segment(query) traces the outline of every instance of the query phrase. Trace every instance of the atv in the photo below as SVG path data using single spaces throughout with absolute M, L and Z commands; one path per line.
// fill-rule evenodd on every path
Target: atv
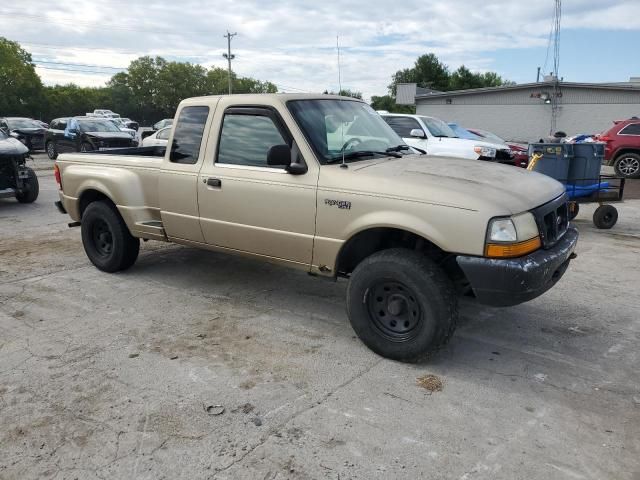
M 2 129 L 0 129 L 0 198 L 14 197 L 21 203 L 32 203 L 37 199 L 39 192 L 39 184 L 38 179 L 33 169 L 26 166 L 26 159 L 28 156 L 29 149 L 17 139 L 10 136 Z

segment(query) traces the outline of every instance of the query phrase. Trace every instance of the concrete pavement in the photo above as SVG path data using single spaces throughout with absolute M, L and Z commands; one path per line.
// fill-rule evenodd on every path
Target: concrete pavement
M 640 239 L 640 200 L 621 204 L 619 224 L 611 231 L 597 231 L 590 221 L 591 206 L 583 206 L 576 222 L 581 232 L 577 259 L 557 287 L 529 304 L 497 310 L 464 302 L 460 325 L 450 345 L 428 364 L 408 365 L 382 359 L 365 348 L 350 329 L 344 306 L 345 282 L 331 283 L 278 267 L 179 246 L 145 242 L 138 263 L 128 272 L 111 275 L 96 271 L 83 254 L 79 229 L 67 229 L 68 218 L 55 211 L 56 187 L 50 172 L 41 172 L 41 197 L 31 206 L 0 199 L 0 478 L 5 479 L 282 479 L 286 478 L 355 479 L 627 479 L 640 479 L 639 269 Z M 434 374 L 444 383 L 442 391 L 430 392 L 416 384 L 417 377 Z

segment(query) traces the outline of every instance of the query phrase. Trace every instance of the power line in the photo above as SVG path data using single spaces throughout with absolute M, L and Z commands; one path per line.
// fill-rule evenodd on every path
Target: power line
M 47 69 L 45 70 L 64 71 L 80 73 L 98 74 L 103 75 L 111 75 L 111 73 L 109 72 L 103 72 L 92 70 L 77 69 L 57 67 L 49 67 L 41 65 L 36 65 L 36 68 Z
M 34 59 L 32 63 L 41 64 L 46 64 L 67 66 L 82 67 L 98 68 L 105 69 L 121 70 L 125 70 L 129 67 L 120 67 L 101 65 L 94 65 L 75 63 L 69 63 Z

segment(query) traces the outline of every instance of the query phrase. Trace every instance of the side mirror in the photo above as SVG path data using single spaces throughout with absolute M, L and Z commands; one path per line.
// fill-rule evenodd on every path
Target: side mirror
M 304 174 L 308 171 L 308 167 L 303 163 L 292 162 L 292 149 L 286 144 L 282 144 L 280 145 L 275 145 L 270 148 L 267 154 L 267 164 L 270 166 L 284 166 L 286 171 L 291 174 L 296 175 Z
M 281 144 L 279 145 L 275 145 L 270 148 L 267 154 L 267 164 L 270 166 L 281 166 L 288 167 L 291 163 L 291 148 L 286 144 Z
M 411 137 L 420 138 L 424 138 L 426 137 L 425 132 L 421 129 L 413 129 L 410 131 L 410 135 Z

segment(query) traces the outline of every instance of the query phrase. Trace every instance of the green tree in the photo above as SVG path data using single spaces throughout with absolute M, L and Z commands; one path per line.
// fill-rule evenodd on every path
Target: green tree
M 415 114 L 415 106 L 409 105 L 400 105 L 396 104 L 395 98 L 390 95 L 383 96 L 371 96 L 371 107 L 375 110 L 382 110 L 387 111 L 391 113 L 404 113 Z
M 127 83 L 133 95 L 133 99 L 141 121 L 146 122 L 150 121 L 163 113 L 156 107 L 156 99 L 158 91 L 158 77 L 161 69 L 165 67 L 167 62 L 161 57 L 152 58 L 148 56 L 143 56 L 131 62 L 128 69 Z
M 392 82 L 388 88 L 392 97 L 396 96 L 396 87 L 398 83 L 416 83 L 418 87 L 444 91 L 498 86 L 513 83 L 504 80 L 496 72 L 474 73 L 463 65 L 453 72 L 450 71 L 449 67 L 438 59 L 435 54 L 430 53 L 421 56 L 416 60 L 413 67 L 397 71 L 392 77 Z
M 158 69 L 156 77 L 156 90 L 153 105 L 165 115 L 172 116 L 181 100 L 191 97 L 199 96 L 207 94 L 207 72 L 205 68 L 199 65 L 195 65 L 190 63 L 168 62 L 163 65 Z
M 0 36 L 0 112 L 6 115 L 35 116 L 42 117 L 42 91 L 43 87 L 40 79 L 35 70 L 30 54 L 20 47 L 18 43 L 10 41 Z
M 392 77 L 392 82 L 389 86 L 389 91 L 393 97 L 396 93 L 396 85 L 399 83 L 416 83 L 419 87 L 437 90 L 445 90 L 449 89 L 450 74 L 448 66 L 441 62 L 432 52 L 421 56 L 416 60 L 413 67 L 397 71 Z

